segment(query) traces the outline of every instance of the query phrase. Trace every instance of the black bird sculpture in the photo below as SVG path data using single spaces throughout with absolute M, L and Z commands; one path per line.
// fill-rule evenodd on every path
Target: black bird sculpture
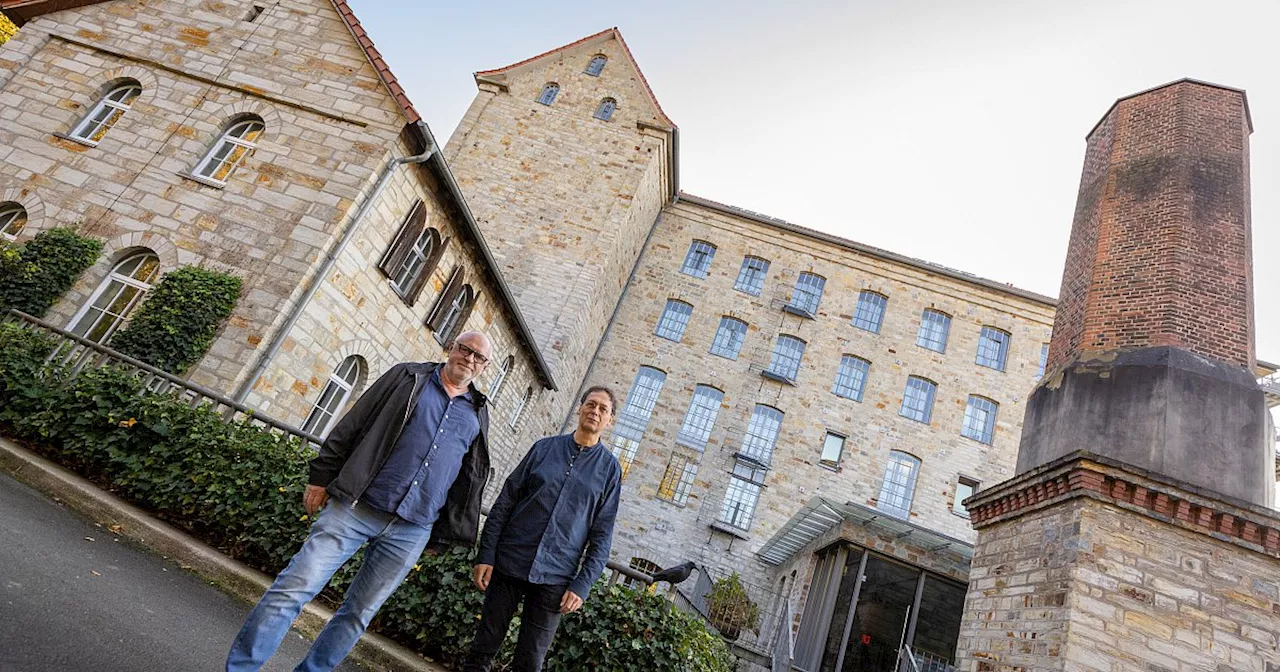
M 654 583 L 663 582 L 667 582 L 673 585 L 678 584 L 688 579 L 696 566 L 693 561 L 686 561 L 686 562 L 655 572 L 652 576 Z

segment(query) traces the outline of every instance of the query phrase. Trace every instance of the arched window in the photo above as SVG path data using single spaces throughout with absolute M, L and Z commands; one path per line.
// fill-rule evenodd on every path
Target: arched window
M 379 263 L 379 268 L 388 278 L 394 291 L 410 306 L 414 305 L 444 251 L 445 243 L 438 230 L 426 226 L 427 214 L 425 205 L 418 199 L 411 208 L 391 245 Z
M 510 354 L 497 369 L 494 379 L 490 385 L 487 396 L 491 402 L 496 398 L 500 391 L 506 378 L 514 367 L 515 357 Z
M 609 121 L 616 108 L 617 104 L 613 98 L 605 98 L 600 103 L 594 115 L 595 118 L 605 121 Z
M 461 329 L 464 320 L 469 313 L 475 298 L 475 292 L 470 285 L 464 285 L 461 290 L 454 297 L 449 306 L 440 326 L 435 333 L 437 340 L 443 345 L 449 344 Z
M 877 508 L 891 515 L 904 519 L 909 517 L 916 482 L 920 466 L 920 460 L 912 455 L 898 451 L 892 451 L 885 472 L 881 491 L 877 501 Z
M 601 73 L 607 62 L 607 57 L 601 54 L 597 54 L 591 58 L 587 67 L 585 73 L 591 76 L 599 76 Z
M 256 147 L 256 141 L 265 129 L 265 123 L 258 117 L 251 117 L 232 123 L 193 171 L 195 177 L 221 185 L 225 184 L 235 170 Z
M 0 238 L 10 241 L 15 240 L 27 223 L 28 217 L 24 208 L 16 202 L 2 202 L 0 206 Z
M 514 410 L 510 418 L 509 425 L 512 429 L 516 428 L 528 403 L 531 399 L 532 391 L 532 387 L 527 387 Z
M 553 83 L 547 83 L 544 87 L 540 95 L 536 101 L 540 103 L 548 106 L 553 104 L 560 90 L 559 84 Z
M 110 90 L 97 104 L 77 125 L 70 136 L 74 139 L 95 146 L 130 108 L 132 103 L 142 92 L 142 86 L 135 80 L 127 80 Z
M 315 434 L 323 437 L 329 430 L 353 396 L 357 384 L 364 373 L 365 367 L 363 358 L 353 355 L 346 358 L 331 375 L 302 427 L 302 432 Z
M 69 330 L 77 335 L 98 343 L 107 343 L 132 310 L 138 305 L 159 273 L 159 258 L 151 251 L 141 251 L 128 256 L 119 262 L 115 266 L 73 318 Z

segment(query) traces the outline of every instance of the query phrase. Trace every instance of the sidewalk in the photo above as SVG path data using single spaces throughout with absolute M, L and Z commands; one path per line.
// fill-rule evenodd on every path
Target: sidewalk
M 102 525 L 101 543 L 109 544 L 111 537 L 118 536 L 154 554 L 169 559 L 247 606 L 256 601 L 270 584 L 271 578 L 232 560 L 192 537 L 150 516 L 141 510 L 98 488 L 86 480 L 4 439 L 0 439 L 0 471 L 59 502 L 68 509 Z M 378 635 L 366 634 L 348 659 L 368 669 L 396 672 L 446 672 L 443 667 L 426 661 L 414 653 Z M 295 630 L 313 638 L 332 614 L 331 610 L 313 603 L 306 608 L 295 624 Z M 10 576 L 7 566 L 3 581 L 21 583 L 22 577 Z

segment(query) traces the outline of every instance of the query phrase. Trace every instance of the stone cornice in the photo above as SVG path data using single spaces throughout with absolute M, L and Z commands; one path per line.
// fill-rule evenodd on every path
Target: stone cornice
M 1113 505 L 1128 511 L 1153 518 L 1194 533 L 1201 534 L 1280 559 L 1280 512 L 1226 497 L 1085 451 L 1079 451 L 981 492 L 965 501 L 974 527 L 978 529 L 1025 515 L 1072 499 L 1084 497 Z

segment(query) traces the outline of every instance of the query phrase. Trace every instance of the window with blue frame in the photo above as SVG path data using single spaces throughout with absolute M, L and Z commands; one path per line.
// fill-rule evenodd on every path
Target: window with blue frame
M 884 295 L 869 291 L 861 291 L 852 322 L 855 327 L 879 334 L 887 306 L 887 299 Z
M 900 413 L 904 417 L 926 424 L 930 423 L 932 407 L 936 392 L 936 384 L 926 379 L 915 376 L 909 376 L 905 390 Z
M 999 404 L 987 398 L 975 395 L 971 395 L 968 400 L 964 416 L 961 435 L 988 445 L 992 443 Z
M 601 73 L 607 62 L 607 57 L 599 54 L 592 57 L 587 66 L 585 73 L 591 76 L 599 76 Z
M 784 415 L 782 411 L 767 405 L 757 404 L 754 409 L 744 436 L 740 452 L 745 456 L 763 465 L 771 465 L 772 457 Z
M 617 104 L 613 98 L 605 98 L 600 103 L 594 115 L 594 118 L 604 121 L 609 121 L 616 108 Z
M 917 340 L 917 345 L 939 353 L 945 353 L 951 322 L 951 317 L 944 313 L 931 309 L 925 309 L 922 314 Z
M 622 477 L 625 478 L 638 452 L 639 444 L 643 437 L 666 377 L 665 373 L 655 368 L 642 366 L 640 367 L 624 403 L 618 413 L 616 422 L 612 432 L 611 447 L 622 468 Z
M 746 322 L 732 317 L 723 316 L 713 340 L 709 353 L 733 360 L 737 359 L 744 341 L 748 326 Z
M 865 385 L 869 373 L 870 361 L 851 355 L 845 354 L 842 358 L 832 392 L 839 396 L 861 402 Z
M 1008 332 L 984 325 L 981 331 L 978 345 L 976 363 L 980 365 L 1001 371 L 1005 369 L 1011 336 Z
M 541 104 L 549 106 L 553 104 L 560 90 L 559 84 L 554 83 L 546 83 L 537 100 Z
M 677 443 L 700 451 L 704 450 L 712 432 L 724 395 L 720 390 L 706 385 L 697 385 L 695 392 L 677 437 Z
M 677 342 L 681 340 L 691 316 L 692 306 L 685 302 L 673 299 L 669 299 L 660 318 L 655 334 L 660 337 Z
M 734 289 L 757 297 L 761 294 L 770 264 L 768 260 L 757 257 L 748 256 L 744 258 Z
M 806 344 L 803 340 L 786 334 L 780 334 L 777 339 L 768 372 L 774 377 L 780 378 L 793 383 L 798 375 L 798 370 L 805 350 Z
M 734 466 L 723 503 L 719 520 L 723 523 L 744 531 L 749 530 L 763 485 L 763 482 L 767 472 L 743 461 L 738 461 Z
M 694 240 L 691 245 L 681 268 L 681 273 L 704 279 L 708 276 L 710 266 L 717 248 L 709 242 L 698 240 Z
M 793 311 L 802 313 L 811 317 L 816 315 L 825 284 L 825 278 L 816 274 L 805 272 L 801 272 L 798 277 L 789 306 Z

